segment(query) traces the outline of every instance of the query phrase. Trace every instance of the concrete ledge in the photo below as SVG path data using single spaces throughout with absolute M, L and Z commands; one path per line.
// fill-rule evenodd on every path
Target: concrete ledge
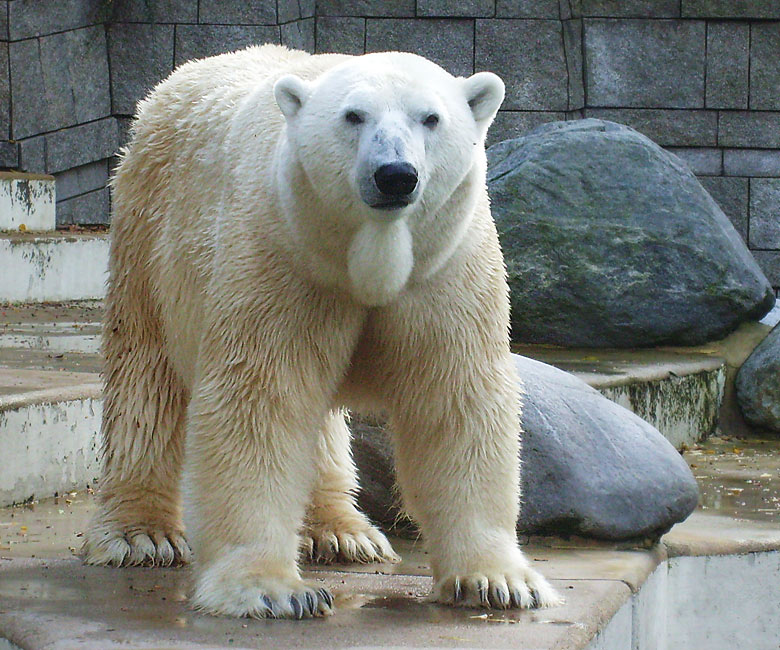
M 3 399 L 0 409 L 0 430 L 2 434 L 3 458 L 0 476 L 0 504 L 18 503 L 49 496 L 57 492 L 82 489 L 89 485 L 100 475 L 99 434 L 103 402 L 97 398 L 101 386 L 93 384 L 79 387 L 22 393 Z
M 726 383 L 726 360 L 718 355 L 699 352 L 694 348 L 677 351 L 670 349 L 616 350 L 568 349 L 539 346 L 514 346 L 517 353 L 551 364 L 573 374 L 601 392 L 604 396 L 626 408 L 654 426 L 677 448 L 688 446 L 712 433 L 717 425 Z
M 104 295 L 107 276 L 109 241 L 107 235 L 78 235 L 54 233 L 46 236 L 37 235 L 9 234 L 0 237 L 0 266 L 3 270 L 0 280 L 0 302 L 29 302 L 60 301 L 99 298 Z

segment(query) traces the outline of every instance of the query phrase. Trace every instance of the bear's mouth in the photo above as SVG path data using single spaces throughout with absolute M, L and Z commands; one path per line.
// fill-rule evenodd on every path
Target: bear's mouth
M 407 206 L 411 203 L 411 200 L 404 198 L 395 198 L 395 199 L 377 202 L 370 205 L 373 209 L 383 210 L 387 211 L 401 209 Z

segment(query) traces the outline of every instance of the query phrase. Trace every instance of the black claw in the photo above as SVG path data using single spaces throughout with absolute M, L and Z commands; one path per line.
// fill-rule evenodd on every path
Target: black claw
M 325 601 L 330 608 L 333 604 L 333 597 L 331 593 L 325 588 L 320 588 L 317 592 L 321 599 Z
M 531 608 L 539 608 L 541 600 L 540 596 L 537 590 L 532 588 L 531 591 Z
M 302 605 L 296 596 L 290 596 L 289 600 L 293 610 L 296 619 L 302 619 L 304 614 L 304 609 Z
M 317 605 L 315 597 L 312 593 L 307 591 L 305 594 L 305 599 L 307 610 L 310 615 L 316 615 L 317 611 Z
M 516 589 L 511 589 L 511 598 L 512 604 L 516 607 L 522 607 L 522 600 L 520 592 Z
M 263 602 L 267 608 L 271 617 L 275 618 L 277 617 L 277 613 L 273 602 L 268 595 L 264 595 L 262 598 Z

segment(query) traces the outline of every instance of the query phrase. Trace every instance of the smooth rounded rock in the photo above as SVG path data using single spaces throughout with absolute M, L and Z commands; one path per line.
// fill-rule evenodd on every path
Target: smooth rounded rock
M 736 378 L 736 391 L 738 403 L 745 418 L 749 423 L 762 429 L 780 433 L 780 325 L 775 325 L 771 332 L 755 349 L 741 367 Z
M 628 126 L 594 119 L 545 124 L 525 136 L 495 144 L 488 151 L 488 189 L 508 269 L 512 306 L 512 337 L 519 342 L 591 347 L 639 347 L 665 344 L 696 345 L 725 336 L 742 322 L 760 319 L 774 303 L 773 289 L 731 223 L 683 162 Z
M 678 452 L 657 430 L 628 410 L 610 401 L 577 377 L 546 364 L 515 355 L 516 364 L 524 388 L 521 513 L 517 530 L 522 533 L 576 535 L 613 540 L 656 538 L 693 512 L 698 500 L 698 489 L 692 473 Z M 366 514 L 386 528 L 392 528 L 401 522 L 405 533 L 412 529 L 400 514 L 399 499 L 394 491 L 395 478 L 389 434 L 376 422 L 371 423 L 357 418 L 352 423 L 354 456 L 360 472 L 362 488 L 359 501 Z

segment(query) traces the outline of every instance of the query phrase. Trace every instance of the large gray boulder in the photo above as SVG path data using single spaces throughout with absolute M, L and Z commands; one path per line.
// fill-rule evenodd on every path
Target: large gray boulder
M 736 378 L 736 391 L 738 403 L 746 420 L 750 423 L 759 428 L 780 433 L 780 325 L 776 325 L 764 340 L 755 349 L 741 367 Z
M 515 355 L 515 360 L 524 389 L 521 514 L 517 527 L 520 533 L 577 535 L 613 540 L 656 538 L 690 514 L 697 504 L 698 488 L 689 468 L 674 447 L 654 428 L 629 411 L 607 399 L 576 377 L 546 364 Z M 353 447 L 362 482 L 361 506 L 370 517 L 389 529 L 399 522 L 408 530 L 408 525 L 399 515 L 399 499 L 394 490 L 394 474 L 389 437 L 379 424 L 359 420 L 353 422 Z
M 513 339 L 520 342 L 592 347 L 633 347 L 666 344 L 693 345 L 723 337 L 745 320 L 758 320 L 774 303 L 772 288 L 727 217 L 683 162 L 628 126 L 594 119 L 545 124 L 527 135 L 488 148 L 488 189 L 507 264 L 511 291 Z

